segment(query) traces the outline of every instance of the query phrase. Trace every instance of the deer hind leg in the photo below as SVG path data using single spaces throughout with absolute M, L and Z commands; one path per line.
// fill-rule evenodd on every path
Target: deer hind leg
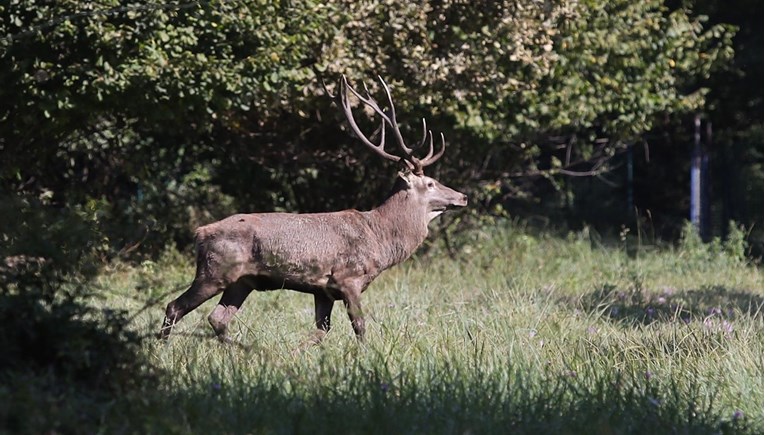
M 228 325 L 241 307 L 244 301 L 254 288 L 240 281 L 238 281 L 229 285 L 224 291 L 221 299 L 218 304 L 209 316 L 208 320 L 215 332 L 219 340 L 226 342 L 228 341 L 227 334 Z
M 174 325 L 177 323 L 187 314 L 209 299 L 218 294 L 223 290 L 218 283 L 210 281 L 195 279 L 189 289 L 167 305 L 165 317 L 161 328 L 158 337 L 165 340 L 169 335 Z

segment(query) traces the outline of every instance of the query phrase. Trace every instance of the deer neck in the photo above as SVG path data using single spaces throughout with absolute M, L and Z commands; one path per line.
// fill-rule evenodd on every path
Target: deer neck
M 387 268 L 406 260 L 422 243 L 428 235 L 428 220 L 427 211 L 417 202 L 412 193 L 406 190 L 397 190 L 383 204 L 370 212 L 373 217 L 373 231 L 378 235 L 381 244 L 379 264 Z

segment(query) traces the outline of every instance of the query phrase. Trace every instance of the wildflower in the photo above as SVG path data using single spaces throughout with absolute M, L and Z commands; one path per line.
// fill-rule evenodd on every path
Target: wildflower
M 211 386 L 213 390 L 218 391 L 220 391 L 222 387 L 220 383 L 216 382 L 214 382 Z
M 598 332 L 598 328 L 594 326 L 589 326 L 587 329 L 587 333 L 591 335 L 593 335 L 597 333 Z
M 381 383 L 380 387 L 383 393 L 387 393 L 389 389 L 389 385 L 386 383 Z
M 662 290 L 662 294 L 665 296 L 671 296 L 675 291 L 675 289 L 671 287 L 666 287 L 665 285 Z
M 656 407 L 659 407 L 661 404 L 661 400 L 656 398 L 650 397 L 648 397 L 648 400 L 650 404 Z
M 645 310 L 645 312 L 648 318 L 651 319 L 653 318 L 655 313 L 655 309 L 652 307 L 647 307 Z
M 708 309 L 708 314 L 712 316 L 716 315 L 720 315 L 722 312 L 720 308 L 718 307 L 712 307 Z
M 737 409 L 733 414 L 732 419 L 734 420 L 738 420 L 744 417 L 744 415 L 743 411 Z
M 726 320 L 722 322 L 722 327 L 723 331 L 727 334 L 731 334 L 732 333 L 734 329 L 732 324 L 728 321 Z
M 644 374 L 644 376 L 646 380 L 650 380 L 653 376 L 652 372 L 648 371 L 647 370 Z

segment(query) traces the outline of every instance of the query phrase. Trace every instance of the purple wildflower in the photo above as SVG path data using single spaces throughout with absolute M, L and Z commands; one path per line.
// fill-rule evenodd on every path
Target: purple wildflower
M 655 313 L 655 309 L 652 307 L 647 307 L 645 310 L 646 314 L 650 320 L 651 319 L 653 318 Z
M 726 334 L 730 334 L 732 333 L 734 329 L 732 323 L 731 323 L 726 320 L 722 322 L 722 327 Z

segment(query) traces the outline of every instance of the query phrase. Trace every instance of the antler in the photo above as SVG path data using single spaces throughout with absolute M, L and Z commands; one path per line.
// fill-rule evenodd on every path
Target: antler
M 432 132 L 428 129 L 424 118 L 422 121 L 423 127 L 423 136 L 419 148 L 429 141 L 429 153 L 422 159 L 413 156 L 413 149 L 406 146 L 396 120 L 395 108 L 388 85 L 379 75 L 378 77 L 386 94 L 388 102 L 389 114 L 384 113 L 364 83 L 364 89 L 367 96 L 363 96 L 349 84 L 344 74 L 340 81 L 340 87 L 338 95 L 334 96 L 325 89 L 328 95 L 339 100 L 341 106 L 352 130 L 361 141 L 379 155 L 389 160 L 397 162 L 403 162 L 414 174 L 423 175 L 423 168 L 430 165 L 439 159 L 445 151 L 445 139 L 441 132 L 441 150 L 434 155 L 433 138 Z M 361 102 L 372 109 L 381 119 L 381 125 L 372 135 L 376 135 L 378 130 L 382 133 L 379 144 L 374 143 L 362 133 L 353 116 L 349 101 L 349 90 Z M 392 128 L 401 154 L 396 156 L 384 150 L 386 125 Z

